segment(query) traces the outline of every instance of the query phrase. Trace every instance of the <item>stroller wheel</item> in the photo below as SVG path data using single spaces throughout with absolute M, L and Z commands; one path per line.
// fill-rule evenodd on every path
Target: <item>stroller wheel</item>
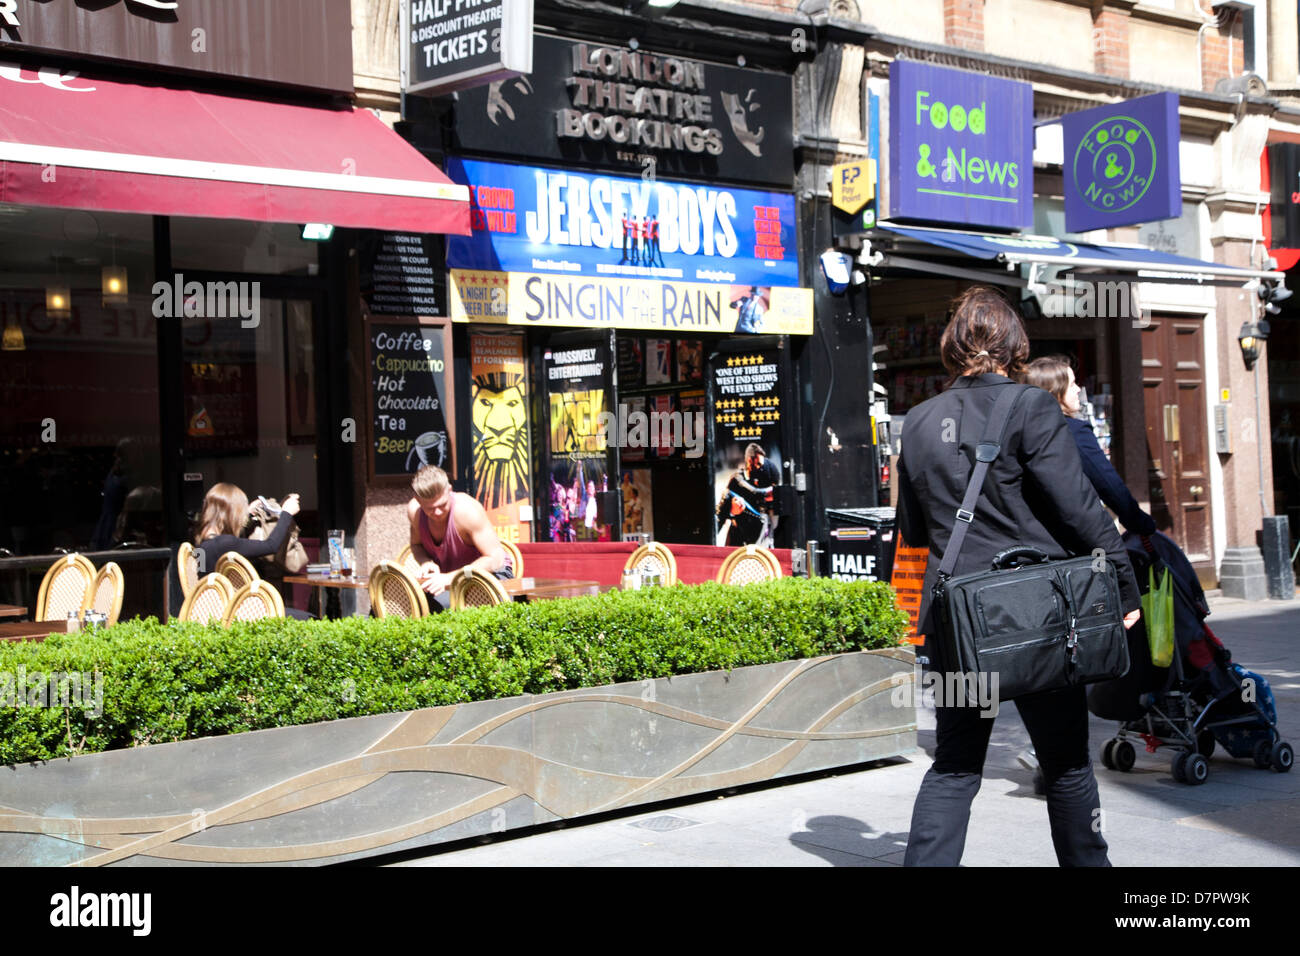
M 1187 779 L 1185 773 L 1185 763 L 1188 756 L 1187 752 L 1179 752 L 1174 756 L 1171 766 L 1171 774 L 1175 782 L 1186 783 Z
M 1204 756 L 1199 753 L 1190 753 L 1185 756 L 1183 767 L 1184 782 L 1190 785 L 1199 785 L 1205 782 L 1208 777 L 1208 762 Z
M 1120 739 L 1115 741 L 1112 756 L 1116 768 L 1122 772 L 1128 772 L 1132 770 L 1136 761 L 1136 751 L 1132 744 L 1126 740 Z
M 1101 755 L 1101 759 L 1104 767 L 1111 770 L 1115 769 L 1115 762 L 1113 756 L 1114 747 L 1117 741 L 1115 739 L 1111 739 L 1104 744 Z
M 1197 735 L 1196 746 L 1197 752 L 1208 759 L 1213 753 L 1216 743 L 1216 739 L 1212 731 L 1206 730 Z
M 1270 755 L 1272 769 L 1280 773 L 1289 772 L 1294 762 L 1294 755 L 1292 746 L 1287 741 L 1278 741 L 1273 747 Z
M 1271 744 L 1267 741 L 1260 740 L 1256 745 L 1253 752 L 1253 758 L 1256 766 L 1260 769 L 1268 769 L 1271 763 Z

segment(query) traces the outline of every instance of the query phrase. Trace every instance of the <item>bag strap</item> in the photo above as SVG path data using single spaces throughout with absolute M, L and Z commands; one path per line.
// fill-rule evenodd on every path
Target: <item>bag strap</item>
M 938 572 L 940 582 L 951 577 L 970 526 L 975 516 L 975 510 L 982 487 L 991 464 L 999 456 L 1002 442 L 1013 408 L 1024 391 L 1024 387 L 1014 386 L 1002 389 L 994 405 L 986 424 L 984 438 L 976 445 L 976 462 L 970 477 L 961 506 L 957 510 L 951 538 Z

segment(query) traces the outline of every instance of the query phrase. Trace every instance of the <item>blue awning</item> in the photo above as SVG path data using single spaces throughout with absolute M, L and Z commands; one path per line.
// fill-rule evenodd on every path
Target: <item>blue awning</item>
M 1006 264 L 1039 263 L 1046 265 L 1142 278 L 1147 274 L 1177 275 L 1185 279 L 1227 280 L 1244 284 L 1257 279 L 1284 281 L 1284 273 L 1248 269 L 1160 252 L 1143 247 L 1074 242 L 1049 237 L 1026 235 L 1003 235 L 900 225 L 882 222 L 880 228 L 902 237 L 970 257 Z

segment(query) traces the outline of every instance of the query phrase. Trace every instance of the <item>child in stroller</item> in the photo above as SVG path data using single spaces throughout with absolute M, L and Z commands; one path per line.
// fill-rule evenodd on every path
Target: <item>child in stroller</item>
M 1122 537 L 1143 591 L 1148 590 L 1148 568 L 1171 575 L 1175 626 L 1173 658 L 1169 667 L 1156 667 L 1152 662 L 1144 620 L 1128 632 L 1131 666 L 1126 676 L 1089 688 L 1088 708 L 1095 716 L 1120 721 L 1118 733 L 1103 746 L 1102 761 L 1107 768 L 1128 772 L 1137 761 L 1133 740 L 1141 740 L 1151 754 L 1163 747 L 1175 751 L 1171 769 L 1174 780 L 1194 786 L 1208 779 L 1208 760 L 1217 742 L 1234 758 L 1252 757 L 1258 767 L 1286 773 L 1295 761 L 1291 744 L 1281 739 L 1276 727 L 1276 707 L 1267 680 L 1233 662 L 1230 653 L 1204 622 L 1210 612 L 1202 589 L 1188 559 L 1171 539 L 1158 532 L 1146 537 L 1128 533 Z

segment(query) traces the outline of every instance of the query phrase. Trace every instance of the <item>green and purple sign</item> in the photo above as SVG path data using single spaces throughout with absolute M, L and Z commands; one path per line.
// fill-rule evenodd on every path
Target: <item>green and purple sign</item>
M 904 60 L 895 60 L 890 67 L 890 168 L 889 217 L 1011 229 L 1033 226 L 1033 96 L 1031 84 Z
M 1182 211 L 1179 154 L 1179 99 L 1176 93 L 1160 93 L 1072 114 L 1063 117 L 1066 230 L 1079 232 L 1180 217 Z

